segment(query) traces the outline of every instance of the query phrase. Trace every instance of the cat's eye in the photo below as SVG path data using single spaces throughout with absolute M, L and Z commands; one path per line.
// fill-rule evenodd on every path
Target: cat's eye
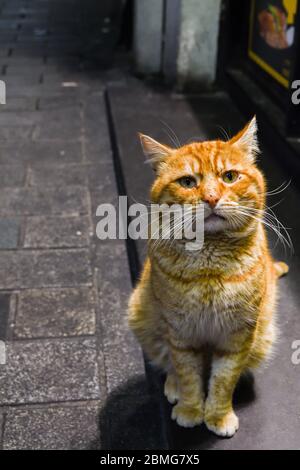
M 227 172 L 223 173 L 222 178 L 225 183 L 230 184 L 234 183 L 237 180 L 238 176 L 238 172 L 233 170 L 229 170 L 231 171 L 225 171 Z
M 195 187 L 196 187 L 197 183 L 196 179 L 194 177 L 190 176 L 187 176 L 180 178 L 178 181 L 181 186 L 187 189 L 191 189 Z

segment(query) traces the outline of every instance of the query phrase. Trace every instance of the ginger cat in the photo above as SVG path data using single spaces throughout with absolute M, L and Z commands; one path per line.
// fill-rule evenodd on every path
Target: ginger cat
M 150 158 L 156 173 L 156 178 L 151 190 L 151 198 L 154 203 L 204 204 L 204 246 L 198 251 L 187 251 L 182 243 L 178 241 L 159 243 L 152 249 L 154 241 L 150 239 L 148 254 L 140 280 L 131 297 L 129 304 L 129 324 L 151 361 L 166 372 L 165 394 L 170 403 L 174 404 L 171 417 L 181 426 L 192 427 L 203 422 L 217 435 L 231 437 L 238 430 L 239 422 L 232 406 L 232 396 L 240 376 L 246 369 L 258 366 L 268 354 L 276 337 L 276 328 L 274 316 L 277 278 L 289 271 L 287 265 L 281 262 L 274 262 L 270 253 L 263 222 L 266 189 L 263 175 L 255 165 L 255 158 L 258 152 L 256 119 L 254 117 L 247 126 L 228 142 L 217 140 L 186 145 L 178 149 L 172 149 L 144 135 L 140 136 L 144 153 Z M 206 393 L 203 372 L 208 357 L 210 364 L 210 376 Z

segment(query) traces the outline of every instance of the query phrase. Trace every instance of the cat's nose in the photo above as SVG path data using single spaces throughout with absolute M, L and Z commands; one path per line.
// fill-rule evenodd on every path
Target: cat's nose
M 215 208 L 218 203 L 220 199 L 219 197 L 212 195 L 210 195 L 206 197 L 203 201 L 209 204 L 209 205 L 212 209 Z

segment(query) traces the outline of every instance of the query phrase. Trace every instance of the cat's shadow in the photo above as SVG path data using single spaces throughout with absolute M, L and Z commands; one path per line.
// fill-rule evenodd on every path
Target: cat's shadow
M 148 378 L 144 376 L 137 377 L 125 383 L 111 394 L 101 411 L 99 419 L 101 442 L 101 448 L 105 450 L 149 450 L 166 449 L 175 450 L 208 449 L 221 439 L 206 429 L 205 425 L 198 426 L 192 429 L 181 428 L 171 418 L 172 406 L 168 403 L 163 394 L 163 389 L 165 377 L 152 369 L 146 361 L 146 366 Z M 236 409 L 245 406 L 255 400 L 254 380 L 253 375 L 248 374 L 240 379 L 234 394 L 234 404 Z M 92 442 L 89 449 L 99 448 L 99 442 Z
M 175 422 L 170 420 L 169 424 L 171 431 L 172 441 L 172 447 L 175 449 L 194 449 L 201 450 L 208 449 L 214 445 L 214 443 L 222 438 L 209 431 L 204 424 L 200 426 L 190 429 L 180 427 Z M 256 396 L 254 384 L 254 377 L 251 372 L 247 372 L 247 374 L 243 375 L 240 379 L 235 390 L 233 401 L 235 409 L 237 410 L 249 404 L 255 400 Z M 167 404 L 169 411 L 169 415 L 170 417 L 172 408 L 171 405 Z
M 99 418 L 100 430 L 101 449 L 106 450 L 149 450 L 166 449 L 167 445 L 164 427 L 164 422 L 162 412 L 162 404 L 160 400 L 160 394 L 157 388 L 157 382 L 154 389 L 143 374 L 129 380 L 117 388 L 110 395 L 101 410 Z M 99 447 L 99 443 L 91 443 L 91 448 Z

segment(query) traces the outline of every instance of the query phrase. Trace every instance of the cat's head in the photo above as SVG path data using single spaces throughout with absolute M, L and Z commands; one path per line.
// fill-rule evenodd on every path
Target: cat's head
M 261 217 L 265 202 L 265 186 L 264 177 L 255 165 L 255 161 L 258 151 L 256 118 L 254 117 L 243 130 L 230 140 L 225 142 L 220 140 L 191 143 L 180 148 L 174 149 L 160 143 L 145 135 L 140 135 L 142 146 L 145 154 L 155 171 L 156 177 L 151 190 L 151 198 L 154 203 L 181 204 L 204 204 L 204 228 L 205 232 L 239 231 L 252 224 Z

